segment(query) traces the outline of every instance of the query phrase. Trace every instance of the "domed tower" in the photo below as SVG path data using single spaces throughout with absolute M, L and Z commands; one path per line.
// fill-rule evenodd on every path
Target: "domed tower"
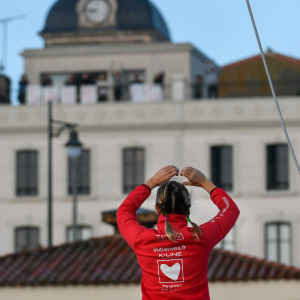
M 170 41 L 170 34 L 168 28 L 164 19 L 156 7 L 148 0 L 58 0 L 49 11 L 44 28 L 40 34 L 44 39 L 46 46 L 73 44 L 110 43 L 148 43 L 158 41 Z
M 159 91 L 155 94 L 158 99 L 175 99 L 171 94 L 173 90 L 172 84 L 182 82 L 181 86 L 191 86 L 196 76 L 200 75 L 204 78 L 208 70 L 208 58 L 190 43 L 172 43 L 168 27 L 163 17 L 157 8 L 148 0 L 53 0 L 53 5 L 47 14 L 45 23 L 40 34 L 45 42 L 45 47 L 41 49 L 33 49 L 25 50 L 22 54 L 25 60 L 25 71 L 32 85 L 46 86 L 44 78 L 50 78 L 49 82 L 56 88 L 58 97 L 62 94 L 62 90 L 71 81 L 72 85 L 95 84 L 99 81 L 108 82 L 110 94 L 104 98 L 113 103 L 115 99 L 130 100 L 134 101 L 130 94 L 130 85 L 134 82 L 142 82 L 147 85 L 159 84 L 164 87 L 163 94 Z M 118 85 L 122 85 L 122 97 L 112 88 Z M 186 95 L 182 88 L 182 92 L 177 97 L 181 99 Z M 186 94 L 192 94 L 191 90 Z M 77 101 L 80 97 L 78 92 Z

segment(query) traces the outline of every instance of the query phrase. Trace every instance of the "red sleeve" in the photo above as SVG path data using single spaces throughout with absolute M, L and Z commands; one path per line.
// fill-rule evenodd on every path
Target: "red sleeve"
M 134 243 L 138 234 L 145 230 L 146 228 L 140 224 L 137 220 L 136 216 L 136 212 L 147 198 L 151 195 L 151 190 L 145 185 L 140 185 L 131 192 L 123 202 L 120 206 L 117 212 L 117 223 L 121 234 L 133 250 L 134 248 Z
M 240 212 L 237 206 L 227 193 L 221 188 L 217 188 L 212 192 L 211 199 L 215 205 L 219 208 L 220 212 L 211 220 L 206 223 L 202 224 L 201 227 L 202 231 L 208 242 L 209 247 L 212 248 L 219 242 L 224 238 L 234 225 L 238 217 Z

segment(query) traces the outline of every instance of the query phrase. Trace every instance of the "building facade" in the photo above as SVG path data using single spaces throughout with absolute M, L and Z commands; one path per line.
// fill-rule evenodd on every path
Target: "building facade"
M 128 100 L 128 85 L 138 77 L 139 81 L 150 84 L 158 80 L 159 74 L 163 77 L 160 82 L 164 87 L 165 98 L 170 98 L 170 85 L 179 75 L 191 85 L 197 75 L 202 79 L 206 77 L 213 62 L 198 49 L 191 44 L 172 44 L 169 30 L 166 23 L 160 13 L 150 1 L 126 0 L 75 0 L 73 1 L 57 1 L 49 11 L 44 28 L 40 33 L 45 42 L 45 48 L 26 50 L 22 53 L 25 61 L 25 71 L 32 85 L 44 85 L 45 78 L 50 79 L 51 84 L 60 89 L 68 80 L 70 75 L 74 76 L 74 85 L 80 85 L 84 73 L 90 80 L 86 84 L 97 83 L 99 76 L 103 75 L 109 87 L 113 87 L 116 80 L 115 72 L 120 72 L 119 84 L 123 86 L 123 97 L 113 100 Z M 116 98 L 111 88 L 109 100 Z M 203 96 L 207 95 L 208 87 L 204 85 Z M 191 89 L 189 97 L 194 93 Z
M 129 100 L 117 102 L 113 92 L 103 101 L 88 104 L 76 103 L 70 104 L 54 103 L 54 119 L 78 124 L 80 136 L 84 149 L 78 164 L 78 219 L 81 239 L 112 234 L 114 229 L 100 220 L 101 212 L 116 209 L 129 192 L 163 166 L 173 164 L 180 168 L 191 165 L 201 170 L 219 186 L 227 190 L 237 203 L 241 211 L 241 215 L 234 229 L 218 247 L 292 265 L 300 266 L 299 176 L 291 158 L 272 99 L 267 97 L 195 101 L 186 85 L 197 74 L 205 79 L 211 61 L 190 44 L 173 44 L 163 18 L 149 1 L 133 0 L 70 1 L 60 0 L 55 3 L 47 18 L 46 25 L 41 34 L 45 40 L 45 49 L 23 51 L 25 70 L 32 85 L 39 85 L 45 75 L 49 75 L 53 86 L 60 88 L 70 74 L 97 76 L 104 72 L 113 88 L 115 84 L 111 69 L 114 62 L 123 65 L 129 80 L 137 73 L 144 82 L 150 83 L 157 72 L 164 70 L 166 85 L 170 85 L 170 93 L 166 93 L 161 101 L 153 103 L 134 103 Z M 1 107 L 0 118 L 0 145 L 2 154 L 0 158 L 2 185 L 0 196 L 0 255 L 47 246 L 47 185 L 48 181 L 47 118 L 48 113 L 46 102 L 38 105 L 27 105 L 16 107 Z M 72 229 L 71 163 L 68 159 L 64 145 L 69 137 L 66 131 L 53 140 L 53 195 L 54 201 L 53 222 L 53 239 L 55 246 L 72 240 Z M 300 102 L 298 97 L 281 98 L 283 112 L 296 154 L 300 157 Z M 214 217 L 217 211 L 205 193 L 199 189 L 190 188 L 193 196 L 192 219 L 197 223 L 202 223 Z M 147 209 L 154 209 L 155 190 L 143 207 Z M 204 89 L 202 96 L 207 95 L 208 91 Z
M 129 191 L 138 184 L 143 182 L 158 169 L 167 164 L 173 164 L 181 168 L 187 165 L 195 166 L 209 176 L 220 186 L 224 186 L 237 202 L 242 212 L 227 248 L 260 257 L 264 257 L 299 266 L 299 230 L 298 201 L 299 195 L 298 174 L 289 154 L 272 99 L 245 99 L 221 101 L 206 101 L 196 102 L 188 99 L 181 102 L 122 104 L 106 104 L 63 106 L 58 105 L 54 107 L 54 118 L 70 122 L 78 120 L 81 140 L 88 156 L 81 164 L 81 171 L 86 181 L 82 181 L 79 191 L 79 223 L 89 229 L 86 236 L 99 236 L 111 233 L 113 229 L 100 222 L 100 213 L 107 210 L 116 209 Z M 16 229 L 22 227 L 38 228 L 38 244 L 47 245 L 47 106 L 33 107 L 15 107 L 3 107 L 1 113 L 1 146 L 2 152 L 1 167 L 3 188 L 1 192 L 1 253 L 5 254 L 16 250 Z M 72 197 L 69 192 L 70 177 L 68 167 L 68 159 L 64 145 L 68 137 L 67 132 L 54 141 L 53 157 L 54 231 L 54 243 L 59 244 L 67 241 L 67 228 L 71 225 Z M 290 134 L 297 155 L 299 155 L 299 100 L 296 98 L 283 100 L 283 109 Z M 201 190 L 192 188 L 194 197 L 192 212 L 193 219 L 200 223 L 208 220 L 216 214 L 216 210 Z M 152 209 L 154 205 L 155 191 L 143 207 Z

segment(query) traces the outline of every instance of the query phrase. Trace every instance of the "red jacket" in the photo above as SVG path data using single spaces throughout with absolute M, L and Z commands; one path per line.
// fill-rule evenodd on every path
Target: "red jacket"
M 210 251 L 218 242 L 222 240 L 234 225 L 239 215 L 239 209 L 233 201 L 222 188 L 215 189 L 212 193 L 211 198 L 213 202 L 220 210 L 216 217 L 200 226 L 203 234 L 200 237 L 200 241 L 196 241 L 192 235 L 185 216 L 178 214 L 168 214 L 167 217 L 171 225 L 177 232 L 177 243 L 172 242 L 166 237 L 164 229 L 165 222 L 161 214 L 157 224 L 157 229 L 148 229 L 142 226 L 136 219 L 136 212 L 151 193 L 150 189 L 144 185 L 140 185 L 128 195 L 117 211 L 117 221 L 120 232 L 131 248 L 135 251 L 137 258 L 142 270 L 142 282 L 141 287 L 143 296 L 143 300 L 173 299 L 204 300 L 210 299 L 208 290 L 207 271 L 208 262 Z

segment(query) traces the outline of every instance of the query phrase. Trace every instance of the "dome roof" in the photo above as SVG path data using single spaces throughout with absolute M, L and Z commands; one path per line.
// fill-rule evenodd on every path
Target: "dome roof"
M 116 0 L 118 5 L 118 9 L 116 13 L 116 21 L 115 26 L 107 28 L 108 27 L 97 27 L 92 29 L 94 31 L 100 32 L 110 30 L 126 31 L 153 30 L 159 33 L 166 40 L 170 41 L 170 34 L 166 22 L 156 7 L 148 0 Z M 42 35 L 47 34 L 65 32 L 75 32 L 89 30 L 90 32 L 92 28 L 84 28 L 79 26 L 79 19 L 76 11 L 77 3 L 81 0 L 58 0 L 52 7 L 49 12 L 46 21 L 45 26 L 41 33 Z

